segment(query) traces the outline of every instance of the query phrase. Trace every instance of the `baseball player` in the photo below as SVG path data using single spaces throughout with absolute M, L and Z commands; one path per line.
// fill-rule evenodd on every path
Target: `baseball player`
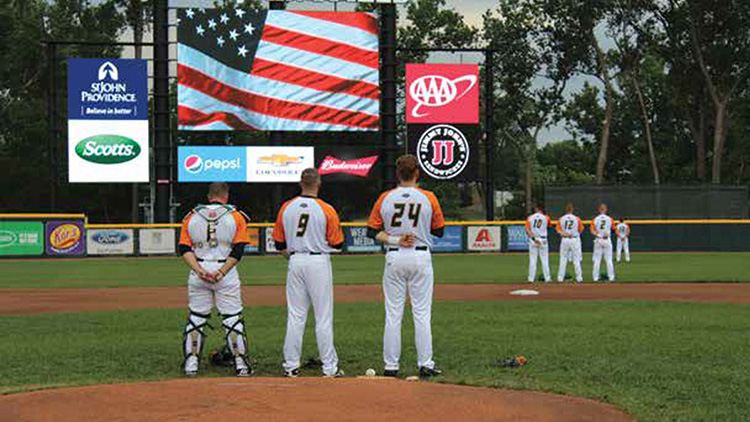
M 227 183 L 210 183 L 208 195 L 209 204 L 196 206 L 183 220 L 179 244 L 179 252 L 191 270 L 188 281 L 189 316 L 184 331 L 183 348 L 185 356 L 183 366 L 186 375 L 193 376 L 197 374 L 200 358 L 205 341 L 205 328 L 210 317 L 214 302 L 221 317 L 226 336 L 227 345 L 234 357 L 237 377 L 248 377 L 254 372 L 247 358 L 248 343 L 244 328 L 239 275 L 235 267 L 242 258 L 245 246 L 249 241 L 247 230 L 247 216 L 228 204 L 229 188 Z
M 560 245 L 560 260 L 558 272 L 558 282 L 564 281 L 568 261 L 572 261 L 575 272 L 576 282 L 580 284 L 583 280 L 581 265 L 582 257 L 581 242 L 580 235 L 583 231 L 583 225 L 580 218 L 573 214 L 574 208 L 572 204 L 568 204 L 565 209 L 565 214 L 558 220 L 556 229 L 559 235 L 562 237 Z
M 621 261 L 621 255 L 624 249 L 626 263 L 630 261 L 629 242 L 630 228 L 623 218 L 620 218 L 615 230 L 617 235 L 616 259 L 618 263 Z
M 434 276 L 431 256 L 432 236 L 443 237 L 445 222 L 441 207 L 434 193 L 416 187 L 419 174 L 417 158 L 412 155 L 404 155 L 396 161 L 396 170 L 399 184 L 397 188 L 384 192 L 375 203 L 368 221 L 368 236 L 385 244 L 386 254 L 383 282 L 386 314 L 384 336 L 384 376 L 396 377 L 400 368 L 401 342 L 401 326 L 406 295 L 410 296 L 414 323 L 419 375 L 424 378 L 440 375 L 442 371 L 436 368 L 433 359 L 431 320 Z
M 551 218 L 545 214 L 544 206 L 540 204 L 534 205 L 534 213 L 527 218 L 525 225 L 526 232 L 529 239 L 529 264 L 528 283 L 534 283 L 536 276 L 536 271 L 537 259 L 541 260 L 544 279 L 546 283 L 551 282 L 548 253 L 548 229 L 551 224 Z
M 284 369 L 286 377 L 298 377 L 303 338 L 308 313 L 311 303 L 315 314 L 317 343 L 325 377 L 339 377 L 345 375 L 338 367 L 338 359 L 333 340 L 333 287 L 331 263 L 329 253 L 343 248 L 344 238 L 337 213 L 333 207 L 318 198 L 321 181 L 317 169 L 309 168 L 304 170 L 301 176 L 301 195 L 284 203 L 279 212 L 273 232 L 273 239 L 278 250 L 289 259 L 286 289 L 288 311 L 286 336 L 284 346 Z
M 598 282 L 600 278 L 600 267 L 602 258 L 605 260 L 607 268 L 607 274 L 610 282 L 615 282 L 615 276 L 613 258 L 612 242 L 610 235 L 614 230 L 614 220 L 607 215 L 607 204 L 600 204 L 598 208 L 599 215 L 592 220 L 590 228 L 591 234 L 595 237 L 593 255 L 593 278 L 594 282 Z

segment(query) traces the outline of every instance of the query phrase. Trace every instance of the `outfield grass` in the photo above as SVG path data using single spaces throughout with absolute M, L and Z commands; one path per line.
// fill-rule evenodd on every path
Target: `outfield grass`
M 164 258 L 94 258 L 74 260 L 0 261 L 0 288 L 126 287 L 131 286 L 185 286 L 187 269 L 178 257 Z M 741 270 L 750 258 L 750 253 L 634 253 L 633 263 L 616 265 L 618 280 L 625 282 L 750 282 L 750 272 Z M 525 281 L 528 257 L 524 254 L 454 254 L 433 256 L 437 283 L 515 283 Z M 384 259 L 382 255 L 333 256 L 334 280 L 336 284 L 375 284 L 380 282 Z M 239 264 L 243 283 L 249 285 L 272 285 L 285 283 L 286 261 L 278 256 L 248 256 Z M 591 258 L 588 254 L 583 258 L 584 279 L 591 280 Z M 550 262 L 554 276 L 557 272 L 558 256 L 552 255 Z M 567 271 L 572 274 L 572 265 Z
M 644 421 L 750 421 L 750 382 L 750 344 L 747 340 L 748 305 L 608 301 L 604 302 L 440 302 L 435 304 L 434 325 L 436 361 L 446 372 L 441 382 L 546 391 L 583 396 L 613 403 Z M 0 344 L 0 391 L 8 393 L 46 387 L 162 379 L 179 376 L 181 330 L 185 312 L 164 310 L 145 311 L 0 317 L 2 332 Z M 363 373 L 367 367 L 381 368 L 382 304 L 340 304 L 336 305 L 335 334 L 342 367 L 350 374 Z M 252 349 L 261 376 L 279 375 L 286 314 L 283 307 L 257 307 L 246 310 Z M 411 320 L 405 318 L 403 376 L 415 373 Z M 494 359 L 515 354 L 531 356 L 531 364 L 516 370 L 494 367 Z M 304 356 L 315 356 L 312 326 L 307 327 Z M 230 375 L 230 369 L 204 370 L 203 376 Z M 219 345 L 220 334 L 212 331 L 209 346 Z

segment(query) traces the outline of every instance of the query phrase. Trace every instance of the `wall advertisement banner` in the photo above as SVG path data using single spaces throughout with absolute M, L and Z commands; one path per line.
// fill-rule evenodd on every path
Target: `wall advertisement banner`
M 178 148 L 178 182 L 210 182 L 214 181 L 237 182 L 299 182 L 300 176 L 304 169 L 315 165 L 314 155 L 315 147 L 243 147 L 221 146 L 187 146 Z
M 28 222 L 0 221 L 0 256 L 40 255 L 44 253 L 44 225 L 40 222 Z
M 45 226 L 45 253 L 48 255 L 83 255 L 85 252 L 86 241 L 85 240 L 85 229 L 83 221 L 48 221 Z
M 273 227 L 267 227 L 265 230 L 265 253 L 279 253 L 275 246 L 275 243 L 273 239 Z
M 478 147 L 479 125 L 459 125 L 447 124 L 425 125 L 408 125 L 408 134 L 409 152 L 418 158 L 422 176 L 438 180 L 477 180 L 479 175 L 479 160 L 480 152 Z
M 140 229 L 138 233 L 139 239 L 139 254 L 176 254 L 176 230 L 169 228 L 163 229 Z
M 459 226 L 445 226 L 444 234 L 442 238 L 433 237 L 434 244 L 433 249 L 434 252 L 463 252 L 463 235 L 462 237 L 463 229 Z
M 93 230 L 88 230 L 86 235 L 87 239 L 87 255 L 130 255 L 135 253 L 134 243 L 134 236 L 135 234 L 133 229 L 95 229 Z
M 528 236 L 525 229 L 524 225 L 515 225 L 511 226 L 507 226 L 507 233 L 508 251 L 528 251 L 529 245 L 528 240 Z
M 382 250 L 380 245 L 373 239 L 367 237 L 367 227 L 345 227 L 344 230 L 346 241 L 346 248 L 347 252 L 364 253 L 370 253 L 379 252 Z
M 473 226 L 468 228 L 467 233 L 467 249 L 470 251 L 501 251 L 501 226 Z
M 69 179 L 70 183 L 85 182 L 149 182 L 149 133 L 148 112 L 147 61 L 140 59 L 68 59 L 68 149 Z
M 479 65 L 445 64 L 406 64 L 406 124 L 441 123 L 456 123 L 479 124 Z
M 247 255 L 247 253 L 260 253 L 260 228 L 254 227 L 247 227 L 247 233 L 250 241 L 245 247 L 244 251 Z

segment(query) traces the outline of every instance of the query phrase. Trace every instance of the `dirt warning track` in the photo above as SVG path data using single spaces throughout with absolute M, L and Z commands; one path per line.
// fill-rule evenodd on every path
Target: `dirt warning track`
M 460 284 L 440 284 L 435 286 L 435 300 L 484 300 L 566 301 L 573 300 L 654 300 L 708 302 L 744 304 L 750 303 L 750 284 L 614 284 L 552 285 Z M 166 308 L 185 308 L 187 301 L 186 287 L 150 287 L 146 288 L 43 289 L 0 289 L 0 315 L 23 315 L 45 313 L 124 310 Z M 381 285 L 339 285 L 334 288 L 336 303 L 373 302 L 382 301 Z M 243 298 L 246 305 L 264 305 L 275 306 L 286 305 L 284 286 L 244 286 Z M 519 297 L 510 295 L 512 290 L 532 288 L 541 292 L 536 296 Z
M 581 422 L 586 421 L 609 422 L 633 421 L 631 417 L 608 405 L 585 399 L 551 394 L 390 380 L 301 378 L 296 380 L 267 378 L 245 379 L 222 378 L 218 379 L 199 379 L 58 389 L 0 397 L 0 412 L 9 422 L 24 421 L 86 422 L 90 421 L 127 422 L 157 421 L 166 422 L 205 420 L 240 421 L 251 420 L 287 422 L 304 420 L 309 422 L 330 421 L 373 422 L 378 421 L 488 421 Z

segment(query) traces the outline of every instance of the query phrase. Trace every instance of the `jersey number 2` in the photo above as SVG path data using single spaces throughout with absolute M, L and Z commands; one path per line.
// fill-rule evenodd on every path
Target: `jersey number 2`
M 416 228 L 417 227 L 422 205 L 420 204 L 408 203 L 410 204 L 402 203 L 394 204 L 395 211 L 393 215 L 391 223 L 391 227 L 402 227 L 402 219 L 406 211 L 407 205 L 409 209 L 407 217 L 413 222 L 413 227 Z
M 304 213 L 306 214 L 301 214 L 300 217 L 297 228 L 296 236 L 299 237 L 303 237 L 305 234 L 308 226 L 309 220 L 309 214 Z

